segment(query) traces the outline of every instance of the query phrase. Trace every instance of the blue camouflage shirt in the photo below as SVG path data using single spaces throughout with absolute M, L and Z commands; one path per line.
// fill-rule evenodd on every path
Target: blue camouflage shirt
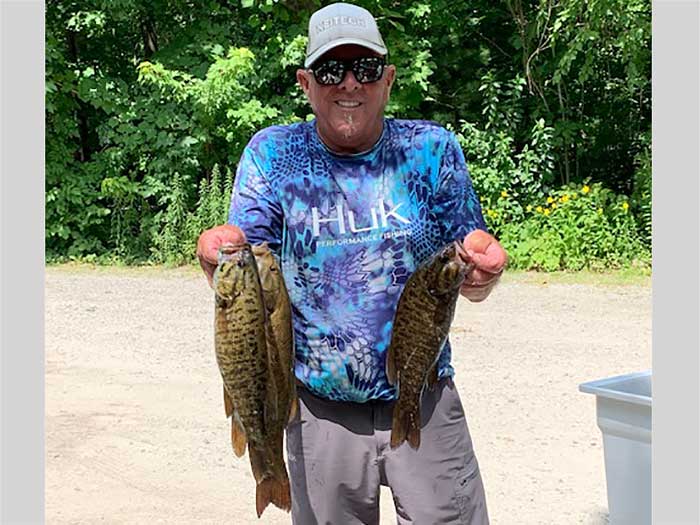
M 395 390 L 385 376 L 385 355 L 390 339 L 393 317 L 403 285 L 417 266 L 444 245 L 478 228 L 486 230 L 479 202 L 472 187 L 463 153 L 454 135 L 438 125 L 427 121 L 385 119 L 381 138 L 370 151 L 350 156 L 335 155 L 321 142 L 314 121 L 267 128 L 257 133 L 245 148 L 238 167 L 228 222 L 240 226 L 252 244 L 267 242 L 280 259 L 292 307 L 296 361 L 294 375 L 314 393 L 331 400 L 362 402 L 374 399 L 395 399 Z M 449 341 L 442 350 L 438 363 L 439 377 L 453 375 Z

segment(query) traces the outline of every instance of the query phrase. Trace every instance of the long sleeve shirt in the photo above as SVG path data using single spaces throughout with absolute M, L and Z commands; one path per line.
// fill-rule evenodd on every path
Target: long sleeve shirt
M 462 151 L 454 135 L 438 125 L 427 121 L 384 119 L 383 133 L 372 149 L 359 155 L 338 155 L 330 151 L 318 137 L 314 121 L 267 128 L 257 133 L 245 148 L 238 167 L 228 221 L 242 228 L 251 244 L 266 242 L 282 260 L 282 268 L 292 307 L 295 350 L 295 376 L 314 393 L 327 399 L 360 402 L 376 399 L 395 399 L 395 388 L 388 383 L 385 372 L 386 351 L 390 341 L 393 318 L 403 285 L 417 266 L 450 241 L 461 240 L 473 229 L 486 229 L 478 199 L 474 192 Z M 449 340 L 442 349 L 437 365 L 439 377 L 453 375 Z

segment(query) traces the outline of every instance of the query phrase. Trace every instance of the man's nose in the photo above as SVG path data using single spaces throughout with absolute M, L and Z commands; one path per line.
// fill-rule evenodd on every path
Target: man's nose
M 353 71 L 349 69 L 345 74 L 344 78 L 338 88 L 343 89 L 350 91 L 354 91 L 360 88 L 361 84 L 357 80 Z

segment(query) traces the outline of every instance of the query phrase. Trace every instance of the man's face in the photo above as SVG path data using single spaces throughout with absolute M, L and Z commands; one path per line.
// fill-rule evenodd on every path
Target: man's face
M 352 71 L 348 71 L 340 85 L 320 85 L 310 71 L 302 69 L 297 70 L 297 80 L 305 93 L 316 117 L 319 134 L 328 147 L 339 153 L 357 153 L 371 148 L 381 135 L 383 124 L 383 113 L 389 97 L 391 87 L 395 76 L 395 69 L 393 65 L 385 66 L 383 76 L 376 82 L 360 84 Z M 355 45 L 342 45 L 331 50 L 322 56 L 317 63 L 330 59 L 345 60 L 363 57 L 380 56 L 366 48 Z

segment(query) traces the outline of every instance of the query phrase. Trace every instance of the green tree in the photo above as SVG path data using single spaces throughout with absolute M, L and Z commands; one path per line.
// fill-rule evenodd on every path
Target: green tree
M 218 212 L 203 212 L 204 201 L 226 216 L 232 176 L 242 149 L 256 131 L 267 125 L 305 120 L 311 113 L 293 73 L 303 63 L 308 16 L 325 2 L 314 0 L 243 0 L 239 2 L 172 0 L 51 0 L 46 4 L 46 246 L 49 257 L 116 256 L 123 260 L 190 261 L 193 239 Z M 570 184 L 596 183 L 629 201 L 630 215 L 646 250 L 650 245 L 651 198 L 650 171 L 650 0 L 523 0 L 455 2 L 428 0 L 406 3 L 382 0 L 357 0 L 375 14 L 398 72 L 388 111 L 390 116 L 434 120 L 457 131 L 491 228 L 498 234 L 528 236 L 528 206 Z

